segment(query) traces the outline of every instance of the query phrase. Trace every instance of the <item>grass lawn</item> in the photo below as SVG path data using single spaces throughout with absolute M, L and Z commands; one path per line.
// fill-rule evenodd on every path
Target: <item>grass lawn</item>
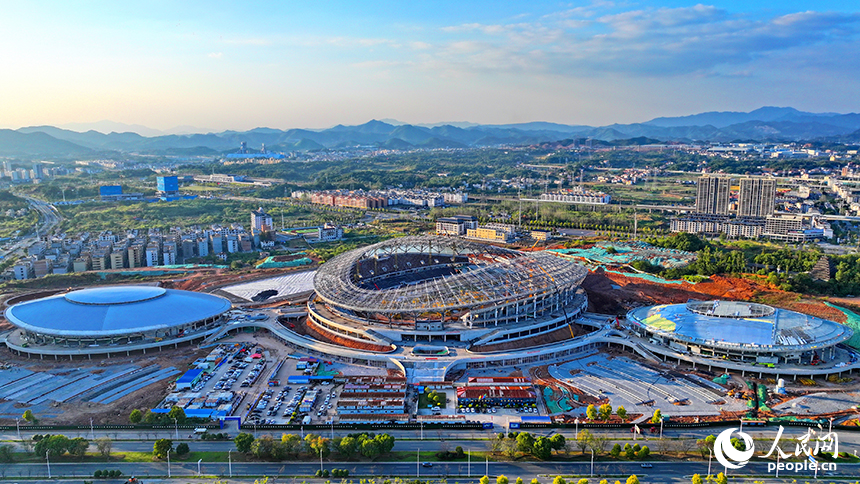
M 199 185 L 190 185 L 182 187 L 181 191 L 186 192 L 221 192 L 225 191 L 225 188 L 219 186 Z
M 153 456 L 151 452 L 144 452 L 126 451 L 119 452 L 111 454 L 111 459 L 120 461 L 125 462 L 153 462 Z

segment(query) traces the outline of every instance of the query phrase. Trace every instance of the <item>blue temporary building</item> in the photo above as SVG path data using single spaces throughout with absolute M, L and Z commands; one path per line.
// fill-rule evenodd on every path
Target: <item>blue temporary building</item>
M 116 196 L 124 194 L 122 188 L 120 185 L 109 185 L 107 186 L 99 186 L 99 193 L 101 197 L 110 196 Z
M 199 369 L 193 369 L 189 370 L 179 378 L 176 382 L 176 388 L 180 390 L 185 389 L 190 389 L 202 378 L 203 374 L 203 370 Z

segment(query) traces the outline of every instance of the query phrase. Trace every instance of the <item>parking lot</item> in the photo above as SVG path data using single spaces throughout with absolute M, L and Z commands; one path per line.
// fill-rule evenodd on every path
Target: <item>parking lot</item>
M 209 355 L 196 361 L 192 367 L 204 370 L 204 374 L 191 388 L 179 389 L 169 395 L 162 403 L 161 407 L 168 408 L 173 405 L 181 405 L 190 414 L 208 409 L 214 411 L 213 415 L 239 416 L 250 424 L 315 423 L 330 422 L 334 415 L 338 392 L 331 382 L 331 375 L 340 372 L 327 362 L 310 362 L 302 355 L 287 353 L 287 349 L 268 338 L 252 334 L 239 334 L 235 342 L 223 343 L 211 349 Z
M 295 386 L 286 386 L 279 389 L 275 387 L 263 390 L 255 399 L 246 413 L 246 420 L 252 424 L 273 424 L 290 423 L 294 424 L 329 423 L 334 415 L 337 393 L 335 385 L 328 384 L 313 386 L 307 385 Z

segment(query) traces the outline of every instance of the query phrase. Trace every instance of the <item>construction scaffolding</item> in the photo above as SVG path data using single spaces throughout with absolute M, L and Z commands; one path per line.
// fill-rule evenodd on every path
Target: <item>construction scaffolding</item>
M 563 306 L 573 299 L 577 288 L 588 273 L 584 267 L 551 254 L 542 252 L 523 253 L 517 251 L 455 238 L 432 236 L 414 236 L 393 239 L 345 253 L 324 264 L 315 274 L 314 285 L 318 297 L 327 303 L 340 309 L 362 313 L 385 314 L 419 314 L 436 313 L 441 315 L 464 312 L 479 308 L 516 306 L 510 311 L 524 314 Z

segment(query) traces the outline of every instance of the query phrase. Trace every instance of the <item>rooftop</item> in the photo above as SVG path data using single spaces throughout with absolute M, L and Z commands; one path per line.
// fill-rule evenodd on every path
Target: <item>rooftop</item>
M 729 301 L 710 301 L 645 307 L 634 309 L 629 314 L 636 323 L 647 327 L 649 331 L 670 335 L 678 339 L 723 346 L 740 346 L 754 348 L 810 349 L 828 344 L 832 345 L 851 337 L 853 330 L 835 322 L 796 312 L 753 303 Z
M 117 336 L 168 328 L 206 319 L 222 314 L 231 308 L 231 303 L 226 299 L 208 294 L 146 286 L 107 286 L 76 291 L 25 302 L 7 308 L 4 315 L 12 324 L 28 331 L 58 336 L 91 338 Z

